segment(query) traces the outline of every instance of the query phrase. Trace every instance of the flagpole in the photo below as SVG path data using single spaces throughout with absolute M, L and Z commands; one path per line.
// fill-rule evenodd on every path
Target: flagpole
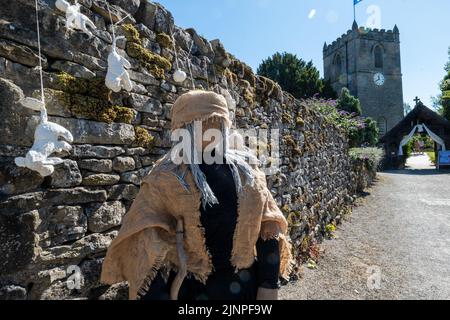
M 356 8 L 355 1 L 353 5 L 354 16 L 354 20 L 356 23 Z

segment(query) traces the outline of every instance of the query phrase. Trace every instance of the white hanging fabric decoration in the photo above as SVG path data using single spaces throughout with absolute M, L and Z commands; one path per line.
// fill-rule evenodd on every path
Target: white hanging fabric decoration
M 126 58 L 119 55 L 118 51 L 117 53 L 116 41 L 125 37 L 121 36 L 116 38 L 113 34 L 113 44 L 110 53 L 108 57 L 108 69 L 107 74 L 105 80 L 105 85 L 111 90 L 115 92 L 120 92 L 122 88 L 131 93 L 133 86 L 127 69 L 132 67 L 130 63 Z
M 420 128 L 424 128 L 432 139 L 434 141 L 441 146 L 443 151 L 446 151 L 446 146 L 444 140 L 442 139 L 433 132 L 424 124 L 419 124 L 421 125 L 416 125 L 409 134 L 405 137 L 404 137 L 400 143 L 398 153 L 399 157 L 404 155 L 403 150 L 403 146 L 405 146 L 412 138 L 418 129 L 419 130 Z
M 179 83 L 183 83 L 186 80 L 187 76 L 186 72 L 180 69 L 177 69 L 174 73 L 173 77 L 175 82 Z
M 406 137 L 404 137 L 400 143 L 398 153 L 399 156 L 403 156 L 403 146 L 404 146 L 411 140 L 415 133 L 418 128 L 417 124 Z
M 41 93 L 41 100 L 27 97 L 20 102 L 25 107 L 35 111 L 40 111 L 40 123 L 35 130 L 33 147 L 27 152 L 26 157 L 19 157 L 15 158 L 16 165 L 20 167 L 26 167 L 31 170 L 36 171 L 45 177 L 51 175 L 54 171 L 54 166 L 63 162 L 62 159 L 55 157 L 49 157 L 56 152 L 69 151 L 73 148 L 68 144 L 73 142 L 73 136 L 67 129 L 55 123 L 49 122 L 45 105 L 42 63 L 39 22 L 38 9 L 37 0 L 35 0 L 39 57 L 39 62 Z M 61 137 L 67 141 L 60 140 Z
M 424 124 L 422 126 L 424 127 L 428 134 L 432 139 L 434 141 L 442 147 L 442 151 L 446 151 L 446 147 L 445 142 L 443 139 L 438 136 L 433 132 Z
M 43 177 L 50 176 L 54 171 L 54 166 L 63 162 L 62 159 L 55 157 L 50 157 L 54 152 L 70 151 L 72 148 L 68 142 L 73 143 L 73 136 L 67 129 L 55 123 L 49 122 L 47 118 L 47 114 L 44 102 L 31 98 L 25 98 L 20 102 L 23 106 L 33 110 L 41 112 L 40 123 L 35 130 L 34 139 L 34 144 L 24 157 L 15 158 L 16 165 L 20 167 L 25 167 L 31 170 L 36 171 Z M 61 138 L 65 139 L 66 141 L 58 140 Z
M 61 11 L 66 13 L 66 26 L 67 30 L 73 29 L 82 31 L 90 37 L 94 36 L 88 28 L 89 27 L 92 29 L 96 29 L 95 24 L 85 15 L 80 12 L 80 5 L 77 0 L 75 0 L 74 6 L 68 2 L 64 0 L 57 0 L 54 5 Z
M 113 35 L 111 51 L 108 57 L 108 69 L 107 74 L 105 80 L 105 84 L 108 88 L 114 92 L 119 92 L 123 89 L 129 92 L 131 92 L 133 88 L 129 73 L 127 69 L 131 68 L 131 63 L 125 58 L 120 55 L 117 51 L 117 40 L 124 39 L 124 36 L 120 36 L 116 38 L 114 29 L 116 24 L 112 24 L 112 33 Z M 105 1 L 110 17 L 111 22 L 113 21 L 110 9 L 109 4 Z M 124 18 L 117 23 L 119 23 L 128 17 L 128 15 Z

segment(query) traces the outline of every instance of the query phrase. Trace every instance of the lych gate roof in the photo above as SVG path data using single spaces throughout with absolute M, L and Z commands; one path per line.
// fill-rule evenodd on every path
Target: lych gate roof
M 417 124 L 415 123 L 418 121 L 422 123 L 427 123 L 427 125 L 431 123 L 435 126 L 444 127 L 446 131 L 450 133 L 450 121 L 441 116 L 424 105 L 423 103 L 419 102 L 413 110 L 401 121 L 381 138 L 379 142 L 385 143 L 394 140 L 401 140 L 402 137 L 410 132 L 412 128 L 411 123 Z

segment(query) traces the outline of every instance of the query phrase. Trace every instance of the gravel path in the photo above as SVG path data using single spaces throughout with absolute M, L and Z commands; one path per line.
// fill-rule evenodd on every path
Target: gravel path
M 380 173 L 376 183 L 352 214 L 336 231 L 337 239 L 325 241 L 321 246 L 325 251 L 316 270 L 304 269 L 302 279 L 295 283 L 291 283 L 283 288 L 280 293 L 280 298 L 297 300 L 310 299 L 318 300 L 333 299 L 450 299 L 450 171 L 440 172 L 422 169 L 395 171 Z M 420 161 L 416 161 L 421 166 L 425 165 Z

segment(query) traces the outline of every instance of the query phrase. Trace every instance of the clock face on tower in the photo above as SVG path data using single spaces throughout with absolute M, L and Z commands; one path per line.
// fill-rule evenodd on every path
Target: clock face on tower
M 374 76 L 374 83 L 378 86 L 383 86 L 385 82 L 385 78 L 383 74 L 381 73 L 376 73 Z

